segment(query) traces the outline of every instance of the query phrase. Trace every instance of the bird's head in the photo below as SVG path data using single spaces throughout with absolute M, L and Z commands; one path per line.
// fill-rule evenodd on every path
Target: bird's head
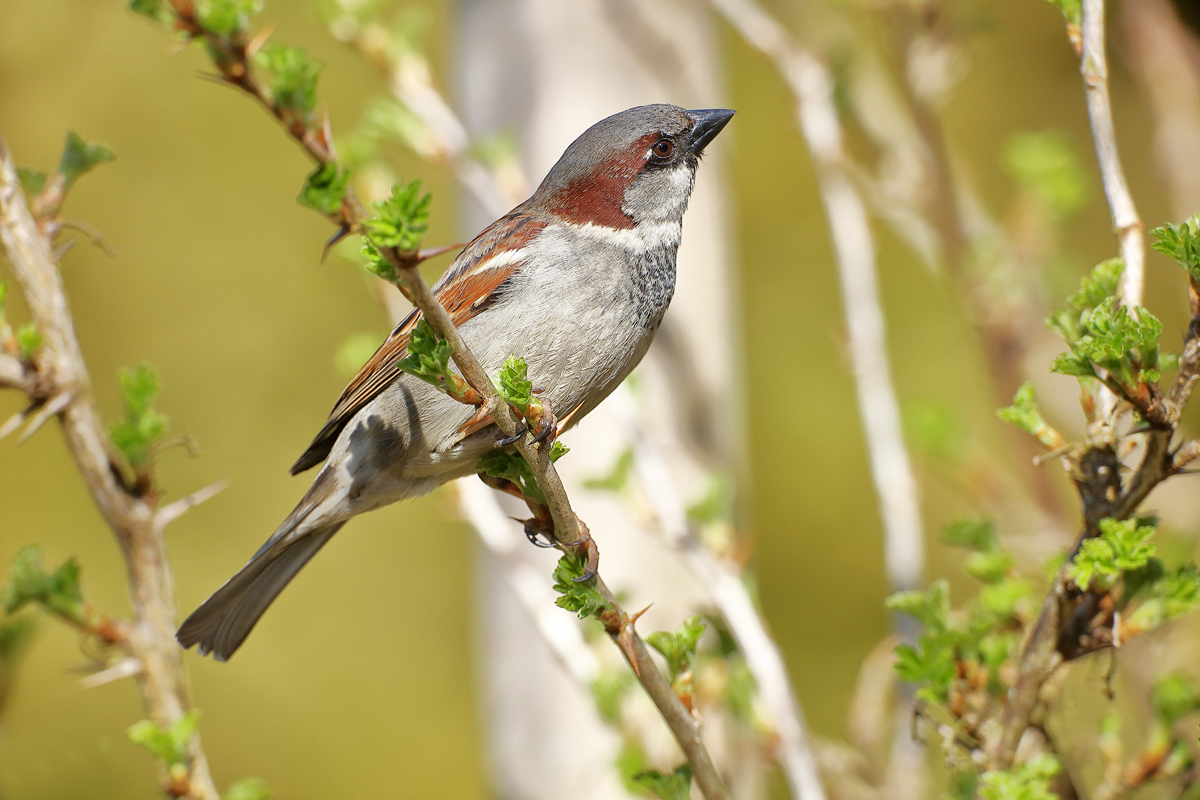
M 628 229 L 644 223 L 678 222 L 686 209 L 699 159 L 706 145 L 723 129 L 735 112 L 723 109 L 687 110 L 673 105 L 659 104 L 631 108 L 596 123 L 571 144 L 546 177 L 530 202 L 536 207 L 570 223 Z

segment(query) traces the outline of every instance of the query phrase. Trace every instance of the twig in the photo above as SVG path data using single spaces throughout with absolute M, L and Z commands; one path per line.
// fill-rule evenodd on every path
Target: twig
M 38 388 L 44 395 L 35 399 L 53 403 L 52 398 L 69 398 L 57 412 L 69 449 L 99 511 L 115 535 L 127 566 L 135 622 L 129 637 L 130 650 L 140 663 L 139 684 L 149 718 L 165 728 L 180 720 L 188 708 L 182 653 L 175 641 L 175 605 L 164 539 L 153 523 L 153 509 L 145 500 L 131 496 L 117 479 L 105 429 L 91 395 L 88 376 L 74 329 L 60 273 L 52 253 L 52 244 L 38 228 L 21 191 L 14 164 L 4 144 L 0 140 L 0 239 L 43 341 L 37 355 Z M 188 797 L 198 800 L 219 800 L 197 732 L 189 743 Z
M 899 406 L 891 380 L 885 342 L 885 325 L 877 288 L 872 238 L 864 205 L 851 180 L 842 147 L 840 123 L 833 99 L 833 83 L 827 68 L 809 53 L 795 45 L 782 27 L 751 0 L 710 0 L 712 5 L 750 45 L 771 59 L 798 100 L 797 121 L 816 165 L 819 186 L 835 250 L 850 343 L 858 404 L 868 444 L 871 467 L 885 533 L 885 561 L 892 590 L 915 589 L 921 581 L 924 547 L 917 489 L 901 430 Z
M 625 415 L 629 425 L 628 439 L 633 443 L 639 482 L 659 521 L 659 527 L 666 540 L 680 551 L 701 585 L 705 586 L 732 633 L 753 677 L 760 697 L 778 736 L 776 756 L 787 780 L 792 796 L 800 800 L 825 800 L 826 796 L 820 780 L 817 763 L 808 735 L 803 712 L 792 688 L 782 654 L 767 630 L 735 565 L 718 559 L 705 547 L 688 521 L 668 466 L 635 421 L 632 412 Z
M 516 549 L 524 540 L 512 535 L 512 521 L 505 515 L 492 490 L 473 478 L 464 478 L 457 483 L 460 505 L 467 519 L 491 553 L 502 563 L 502 571 L 518 600 L 530 615 L 537 629 L 565 669 L 583 686 L 589 686 L 600 674 L 600 662 L 587 644 L 578 625 L 555 605 L 555 593 L 545 580 L 545 576 L 528 564 L 516 558 Z
M 706 798 L 729 798 L 727 790 L 701 738 L 697 724 L 658 669 L 632 623 L 598 574 L 593 577 L 596 588 L 615 610 L 618 622 L 606 627 L 683 750 L 699 788 Z M 417 269 L 420 262 L 419 253 L 403 253 L 392 247 L 380 249 L 396 270 L 398 286 L 414 304 L 434 331 L 453 347 L 452 358 L 465 380 L 483 399 L 488 412 L 506 439 L 517 436 L 518 421 L 506 403 L 500 399 L 492 382 Z M 186 0 L 170 0 L 183 26 L 192 36 L 205 38 L 229 60 L 218 64 L 226 81 L 243 88 L 280 121 L 289 133 L 320 163 L 329 163 L 334 158 L 325 136 L 302 123 L 287 117 L 255 79 L 245 48 L 203 29 Z M 528 464 L 545 497 L 553 522 L 552 535 L 562 551 L 586 558 L 590 537 L 574 513 L 561 480 L 550 459 L 550 447 L 531 444 L 524 435 L 514 445 Z M 357 200 L 343 203 L 338 222 L 346 229 L 358 230 L 366 216 Z
M 159 509 L 154 516 L 154 524 L 161 531 L 173 521 L 194 507 L 212 498 L 229 486 L 229 480 L 221 479 L 181 499 Z
M 1132 200 L 1118 154 L 1109 94 L 1105 31 L 1105 0 L 1082 0 L 1082 40 L 1081 71 L 1085 87 L 1085 98 L 1104 190 L 1125 265 L 1122 281 L 1123 302 L 1132 307 L 1141 305 L 1144 279 L 1144 256 L 1143 225 Z

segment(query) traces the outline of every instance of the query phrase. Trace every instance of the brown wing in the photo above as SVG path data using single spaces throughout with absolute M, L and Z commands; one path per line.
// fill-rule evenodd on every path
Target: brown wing
M 498 258 L 503 254 L 517 251 L 526 246 L 546 225 L 518 209 L 494 223 L 466 247 L 434 287 L 434 294 L 446 309 L 455 325 L 460 326 L 497 300 L 507 282 L 520 266 L 520 259 Z M 327 457 L 338 436 L 354 415 L 396 379 L 401 373 L 395 364 L 406 355 L 409 337 L 420 316 L 415 309 L 390 335 L 350 382 L 333 408 L 326 423 L 305 452 L 289 471 L 294 475 L 313 467 Z

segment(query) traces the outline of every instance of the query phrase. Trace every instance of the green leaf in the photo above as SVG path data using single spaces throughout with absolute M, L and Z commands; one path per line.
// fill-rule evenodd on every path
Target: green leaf
M 697 645 L 707 626 L 699 615 L 695 615 L 683 621 L 678 629 L 673 633 L 658 631 L 651 633 L 645 637 L 645 641 L 663 655 L 666 660 L 672 681 L 693 669 Z
M 966 560 L 965 569 L 974 578 L 988 584 L 994 584 L 1004 579 L 1013 565 L 1013 558 L 1011 554 L 1002 550 L 992 550 L 992 551 L 972 553 Z
M 930 586 L 928 590 L 923 592 L 914 590 L 898 592 L 886 598 L 885 605 L 888 609 L 905 613 L 919 620 L 929 629 L 935 631 L 943 631 L 947 629 L 949 616 L 949 588 L 947 580 L 939 580 Z
M 21 359 L 26 361 L 30 359 L 34 353 L 43 341 L 43 336 L 37 329 L 34 323 L 30 322 L 23 325 L 15 331 L 15 339 L 17 344 Z
M 365 235 L 362 240 L 364 244 L 361 253 L 367 260 L 366 269 L 376 276 L 392 284 L 397 284 L 399 279 L 394 266 L 371 241 Z
M 516 484 L 524 495 L 544 504 L 545 498 L 530 468 L 520 454 L 504 450 L 493 450 L 481 458 L 475 465 L 475 470 L 495 477 L 504 479 Z
M 951 523 L 943 533 L 943 541 L 948 544 L 967 548 L 978 551 L 989 551 L 995 549 L 998 543 L 993 524 L 990 520 L 981 520 L 963 519 Z
M 429 383 L 444 392 L 458 399 L 463 399 L 465 390 L 470 388 L 451 369 L 450 362 L 453 352 L 453 345 L 447 340 L 440 338 L 430 325 L 422 318 L 418 322 L 410 335 L 408 346 L 408 354 L 396 364 L 399 369 Z
M 18 550 L 13 559 L 10 582 L 3 589 L 2 598 L 6 613 L 12 614 L 31 603 L 39 604 L 48 611 L 79 624 L 85 623 L 85 606 L 79 579 L 80 568 L 75 559 L 69 559 L 52 573 L 48 573 L 44 565 L 40 546 L 28 545 Z
M 1154 531 L 1153 527 L 1139 525 L 1139 520 L 1128 520 L 1120 521 L 1109 518 L 1099 522 L 1100 535 L 1083 542 L 1070 570 L 1070 576 L 1080 588 L 1086 591 L 1095 579 L 1102 588 L 1108 589 L 1123 572 L 1139 570 L 1147 565 L 1155 550 L 1155 545 L 1147 540 Z
M 125 419 L 112 424 L 109 431 L 113 443 L 134 469 L 141 469 L 149 465 L 152 459 L 154 443 L 167 432 L 168 418 L 152 407 L 161 389 L 161 379 L 159 373 L 149 363 L 143 363 L 132 369 L 122 369 L 118 375 L 125 406 Z
M 631 447 L 627 447 L 621 452 L 613 466 L 606 475 L 585 479 L 583 483 L 584 487 L 596 491 L 620 492 L 627 484 L 634 465 L 634 452 Z
M 626 669 L 604 669 L 589 687 L 598 712 L 605 721 L 615 725 L 619 723 L 621 702 L 628 692 L 636 682 L 632 673 Z
M 1000 624 L 1016 616 L 1016 610 L 1020 601 L 1031 594 L 1032 588 L 1027 580 L 1015 579 L 1003 579 L 985 586 L 979 594 L 978 603 L 979 607 L 990 616 L 994 624 Z
M 1122 258 L 1116 257 L 1101 262 L 1086 276 L 1082 278 L 1079 289 L 1067 298 L 1068 305 L 1082 312 L 1092 310 L 1117 293 L 1125 266 Z
M 1157 240 L 1150 245 L 1153 249 L 1176 260 L 1187 272 L 1192 280 L 1200 281 L 1200 218 L 1193 216 L 1180 225 L 1168 223 L 1150 231 L 1151 235 Z
M 323 64 L 309 56 L 302 48 L 267 42 L 255 55 L 255 60 L 271 77 L 271 91 L 274 103 L 282 109 L 300 112 L 307 121 L 315 107 L 316 87 Z
M 251 19 L 262 10 L 262 0 L 205 0 L 197 4 L 197 15 L 203 27 L 207 30 L 225 37 L 229 37 L 239 33 L 245 33 Z
M 528 379 L 526 359 L 516 356 L 511 356 L 506 359 L 497 376 L 496 385 L 498 392 L 503 400 L 510 405 L 516 408 L 523 414 L 529 410 L 530 405 L 536 402 L 532 382 Z
M 946 462 L 958 461 L 966 447 L 969 430 L 958 407 L 944 400 L 926 398 L 906 403 L 902 408 L 905 437 L 928 456 Z
M 1026 382 L 1018 390 L 1014 398 L 1013 405 L 998 410 L 997 415 L 1004 421 L 1035 437 L 1046 447 L 1055 448 L 1062 445 L 1061 436 L 1045 422 L 1036 405 L 1036 391 L 1032 382 Z
M 159 24 L 164 26 L 173 24 L 175 20 L 175 13 L 161 0 L 129 0 L 129 8 L 132 12 L 146 17 Z
M 1061 765 L 1053 755 L 1043 753 L 1035 756 L 1027 763 L 1008 771 L 987 771 L 980 777 L 978 793 L 980 800 L 1059 800 L 1058 796 L 1051 791 L 1050 781 L 1061 769 Z
M 35 196 L 41 193 L 45 185 L 47 177 L 45 172 L 36 170 L 31 168 L 19 167 L 17 169 L 18 178 L 25 191 L 31 196 Z
M 1187 564 L 1174 573 L 1168 573 L 1157 578 L 1145 593 L 1147 597 L 1129 616 L 1125 624 L 1135 631 L 1150 629 L 1167 621 L 1189 613 L 1200 607 L 1200 577 L 1195 564 Z
M 671 773 L 663 774 L 656 770 L 648 770 L 638 773 L 632 777 L 632 782 L 640 788 L 663 800 L 689 800 L 690 796 L 691 776 L 690 766 L 685 763 L 677 768 Z
M 320 167 L 307 176 L 305 184 L 298 198 L 298 202 L 327 216 L 336 216 L 340 213 L 347 191 L 347 186 L 350 176 L 350 170 L 340 169 L 337 164 L 330 163 Z
M 221 800 L 268 800 L 275 794 L 271 789 L 262 779 L 251 777 L 239 781 L 233 785 L 221 795 Z
M 1082 17 L 1082 4 L 1081 0 L 1047 0 L 1053 5 L 1061 11 L 1068 24 L 1075 26 L 1081 25 Z
M 1200 696 L 1195 685 L 1182 675 L 1173 674 L 1160 677 L 1155 683 L 1152 694 L 1152 701 L 1157 716 L 1169 726 L 1182 717 L 1200 709 Z
M 945 701 L 956 675 L 955 649 L 952 643 L 944 637 L 923 633 L 919 639 L 916 647 L 906 644 L 899 645 L 895 650 L 896 658 L 894 669 L 900 679 L 919 685 L 917 696 L 929 702 L 938 703 Z
M 399 183 L 394 186 L 390 198 L 372 204 L 379 216 L 364 223 L 371 243 L 377 248 L 395 248 L 402 252 L 412 252 L 417 250 L 428 227 L 432 197 L 429 193 L 421 193 L 421 180 L 415 180 L 407 184 Z
M 696 501 L 688 505 L 685 511 L 687 518 L 698 525 L 710 525 L 721 521 L 730 518 L 731 488 L 728 481 L 723 479 L 720 475 L 711 475 L 707 484 L 703 495 Z
M 187 752 L 188 744 L 198 725 L 200 711 L 192 708 L 168 728 L 164 729 L 150 720 L 143 720 L 131 726 L 127 731 L 128 738 L 134 743 L 146 749 L 170 766 L 187 763 L 188 757 Z
M 1037 133 L 1021 133 L 1010 137 L 1005 148 L 1005 162 L 1009 173 L 1020 188 L 1037 198 L 1043 208 L 1059 218 L 1066 217 L 1079 210 L 1088 200 L 1089 190 L 1086 173 L 1069 136 L 1060 131 L 1046 131 Z
M 561 458 L 570 452 L 570 448 L 556 440 L 551 447 L 550 457 L 551 463 L 557 462 Z
M 1139 307 L 1132 312 L 1129 307 L 1118 305 L 1117 297 L 1109 297 L 1089 312 L 1085 311 L 1080 314 L 1077 339 L 1066 337 L 1071 350 L 1057 359 L 1052 366 L 1053 371 L 1071 375 L 1095 375 L 1093 364 L 1106 370 L 1123 383 L 1130 386 L 1136 383 L 1139 372 L 1144 369 L 1158 370 L 1158 340 L 1162 332 L 1162 323 L 1147 310 Z
M 565 555 L 559 561 L 553 574 L 555 582 L 553 589 L 560 594 L 555 605 L 577 614 L 582 619 L 603 614 L 614 610 L 610 603 L 597 589 L 594 580 L 584 581 L 573 580 L 583 576 L 586 565 L 584 560 Z
M 58 170 L 64 176 L 64 190 L 71 187 L 77 179 L 97 165 L 112 161 L 115 157 L 112 151 L 103 145 L 88 143 L 72 131 L 68 133 Z

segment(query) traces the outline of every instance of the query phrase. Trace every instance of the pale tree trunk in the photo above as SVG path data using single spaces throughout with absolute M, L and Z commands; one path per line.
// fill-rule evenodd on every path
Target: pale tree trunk
M 713 469 L 732 471 L 740 445 L 734 294 L 729 255 L 729 211 L 724 199 L 721 150 L 728 145 L 728 131 L 704 161 L 685 221 L 675 295 L 658 339 L 638 371 L 636 397 L 623 388 L 563 439 L 573 450 L 559 465 L 577 513 L 588 524 L 600 547 L 602 572 L 615 591 L 627 592 L 630 611 L 655 604 L 637 625 L 641 632 L 673 628 L 706 603 L 707 595 L 679 558 L 650 527 L 648 515 L 619 497 L 584 489 L 582 479 L 607 474 L 629 442 L 630 409 L 666 460 L 681 497 L 690 502 L 702 496 Z M 599 119 L 635 105 L 665 101 L 690 108 L 722 107 L 720 64 L 710 19 L 702 5 L 684 0 L 459 0 L 457 49 L 458 108 L 472 138 L 483 139 L 506 133 L 516 137 L 518 158 L 531 190 L 576 136 Z M 587 690 L 557 662 L 491 555 L 479 548 L 478 657 L 487 746 L 496 793 L 500 798 L 626 797 L 612 764 L 620 744 L 617 734 L 599 718 Z M 650 749 L 657 766 L 672 768 L 682 759 L 659 719 L 644 722 L 662 744 Z M 462 234 L 470 236 L 507 209 L 485 208 L 468 196 Z M 704 734 L 719 764 L 731 745 L 717 721 L 705 719 Z M 555 556 L 525 545 L 516 553 L 549 580 Z M 758 796 L 758 769 L 730 775 L 737 797 Z

